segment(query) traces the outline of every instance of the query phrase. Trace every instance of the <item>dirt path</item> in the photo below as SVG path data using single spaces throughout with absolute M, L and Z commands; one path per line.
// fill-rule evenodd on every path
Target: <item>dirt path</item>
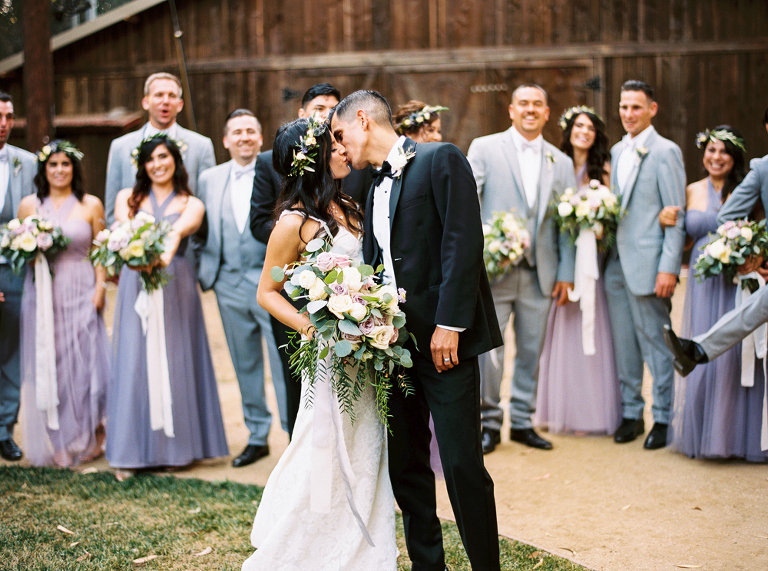
M 607 437 L 550 436 L 556 448 L 548 453 L 508 442 L 508 426 L 504 426 L 502 446 L 484 458 L 494 480 L 499 526 L 501 534 L 538 546 L 592 568 L 607 571 L 649 571 L 691 568 L 706 570 L 768 570 L 768 466 L 735 461 L 694 461 L 668 450 L 645 451 L 640 440 L 620 447 Z M 205 294 L 203 299 L 231 454 L 238 455 L 247 442 L 247 432 L 243 424 L 240 397 L 213 295 Z M 247 468 L 233 469 L 229 459 L 204 462 L 175 475 L 263 485 L 288 442 L 287 435 L 275 423 L 269 441 L 272 455 Z M 438 486 L 439 516 L 454 518 L 443 485 Z M 675 323 L 679 323 L 684 287 L 679 287 L 673 303 Z M 103 459 L 90 464 L 100 469 L 110 469 Z M 276 409 L 271 383 L 268 388 L 272 411 Z M 511 371 L 509 366 L 504 386 L 508 391 Z M 646 425 L 650 427 L 651 417 L 646 414 Z

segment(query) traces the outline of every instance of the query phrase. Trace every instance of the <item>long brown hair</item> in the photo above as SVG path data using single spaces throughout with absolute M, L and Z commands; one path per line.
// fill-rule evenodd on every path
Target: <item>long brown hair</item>
M 148 196 L 151 189 L 152 183 L 146 170 L 146 164 L 153 152 L 158 146 L 163 145 L 167 148 L 174 160 L 175 170 L 172 181 L 174 189 L 180 196 L 192 196 L 188 183 L 188 175 L 183 163 L 181 152 L 175 141 L 164 134 L 158 134 L 150 138 L 144 140 L 138 149 L 136 182 L 128 200 L 129 216 L 134 217 L 138 211 L 143 200 Z

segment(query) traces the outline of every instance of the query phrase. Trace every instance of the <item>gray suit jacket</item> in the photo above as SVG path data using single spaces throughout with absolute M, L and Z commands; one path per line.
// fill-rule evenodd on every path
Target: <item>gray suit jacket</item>
M 749 217 L 758 198 L 762 199 L 763 206 L 768 208 L 768 155 L 758 159 L 753 159 L 750 163 L 751 169 L 741 183 L 729 196 L 718 213 L 717 223 L 722 225 L 725 221 Z
M 143 140 L 146 124 L 140 129 L 122 136 L 111 142 L 108 158 L 105 191 L 105 209 L 107 225 L 111 225 L 114 221 L 114 211 L 116 195 L 121 189 L 133 187 L 135 183 L 136 169 L 131 160 L 131 153 Z M 193 194 L 197 194 L 197 183 L 200 173 L 216 164 L 213 145 L 210 139 L 178 125 L 178 139 L 186 143 L 187 149 L 182 155 L 185 167 L 189 176 L 189 186 Z
M 34 185 L 34 178 L 37 172 L 37 164 L 35 155 L 15 146 L 7 145 L 9 157 L 9 184 L 6 196 L 6 201 L 10 200 L 11 211 L 16 217 L 22 198 L 37 191 Z
M 201 174 L 198 183 L 198 198 L 203 201 L 206 209 L 207 235 L 205 243 L 200 254 L 198 277 L 201 287 L 205 291 L 213 287 L 216 282 L 221 264 L 222 256 L 222 209 L 229 206 L 222 203 L 231 173 L 232 159 L 230 161 L 206 170 Z M 257 285 L 260 278 L 266 251 L 266 245 L 252 238 L 253 244 L 242 256 L 241 261 L 246 267 L 241 268 L 243 272 L 243 277 L 249 280 L 252 284 Z
M 611 183 L 613 190 L 622 192 L 622 207 L 628 211 L 618 224 L 617 235 L 617 247 L 622 269 L 630 291 L 634 296 L 653 295 L 658 272 L 679 274 L 685 238 L 684 222 L 685 198 L 685 173 L 680 147 L 654 131 L 648 138 L 645 146 L 648 152 L 642 158 L 638 155 L 625 188 L 621 189 L 617 181 L 618 159 L 624 146 L 621 141 L 611 149 L 612 161 Z M 662 229 L 658 220 L 658 214 L 665 206 L 679 206 L 680 210 L 676 226 Z
M 567 187 L 577 188 L 572 160 L 554 146 L 545 141 L 542 148 L 542 161 L 539 183 L 539 201 L 537 217 L 537 229 L 535 237 L 536 267 L 539 282 L 543 295 L 549 296 L 556 281 L 574 282 L 575 248 L 568 236 L 560 231 L 551 216 L 550 206 Z M 481 202 L 482 222 L 488 222 L 494 212 L 516 209 L 523 218 L 527 208 L 527 204 L 515 146 L 512 137 L 513 127 L 506 131 L 478 138 L 471 143 L 468 153 L 468 159 L 472 168 Z

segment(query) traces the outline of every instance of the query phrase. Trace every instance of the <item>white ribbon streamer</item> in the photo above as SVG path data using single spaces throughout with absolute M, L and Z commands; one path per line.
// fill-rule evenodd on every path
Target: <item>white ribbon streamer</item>
M 351 465 L 344 437 L 341 413 L 338 403 L 334 397 L 330 375 L 331 371 L 331 358 L 330 353 L 318 365 L 318 380 L 314 383 L 313 416 L 313 446 L 311 470 L 310 509 L 316 513 L 330 513 L 332 486 L 332 453 L 330 442 L 332 430 L 335 436 L 335 450 L 349 506 L 368 544 L 374 546 L 373 541 L 357 509 L 352 490 L 356 486 L 357 480 Z M 319 351 L 323 350 L 326 344 L 320 343 Z
M 760 326 L 749 335 L 742 340 L 742 354 L 741 385 L 744 387 L 754 387 L 754 377 L 755 357 L 764 359 L 766 355 L 766 334 L 768 331 L 768 325 L 765 324 Z M 743 305 L 749 298 L 752 295 L 748 288 L 739 287 L 739 291 L 736 296 L 735 308 Z M 755 271 L 748 274 L 738 276 L 740 286 L 743 281 L 749 279 L 756 279 L 760 287 L 765 286 L 765 281 L 760 274 Z
M 599 277 L 597 246 L 595 231 L 582 229 L 576 241 L 576 256 L 574 286 L 573 290 L 568 290 L 568 296 L 571 302 L 580 301 L 580 308 L 582 315 L 582 346 L 584 355 L 591 356 L 596 354 L 595 337 L 595 315 L 596 283 Z
M 762 412 L 761 441 L 761 451 L 768 451 L 768 364 L 764 358 L 763 362 L 764 372 L 764 394 Z
M 164 319 L 164 301 L 162 288 L 157 289 L 149 294 L 142 288 L 138 295 L 133 308 L 140 317 L 143 332 L 146 338 L 148 391 L 151 429 L 158 430 L 163 429 L 165 435 L 170 438 L 174 437 L 171 388 L 167 356 L 166 339 Z
M 47 427 L 52 430 L 59 430 L 58 407 L 59 402 L 57 381 L 52 284 L 52 280 L 48 263 L 46 258 L 40 251 L 36 257 L 34 267 L 36 301 L 35 342 L 35 384 L 37 409 L 47 414 Z

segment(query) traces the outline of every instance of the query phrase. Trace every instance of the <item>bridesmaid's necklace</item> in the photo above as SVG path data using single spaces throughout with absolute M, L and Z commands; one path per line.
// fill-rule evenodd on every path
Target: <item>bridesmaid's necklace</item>
M 724 179 L 717 180 L 717 181 L 710 176 L 709 179 L 715 191 L 718 192 L 722 191 L 723 188 L 725 183 Z

